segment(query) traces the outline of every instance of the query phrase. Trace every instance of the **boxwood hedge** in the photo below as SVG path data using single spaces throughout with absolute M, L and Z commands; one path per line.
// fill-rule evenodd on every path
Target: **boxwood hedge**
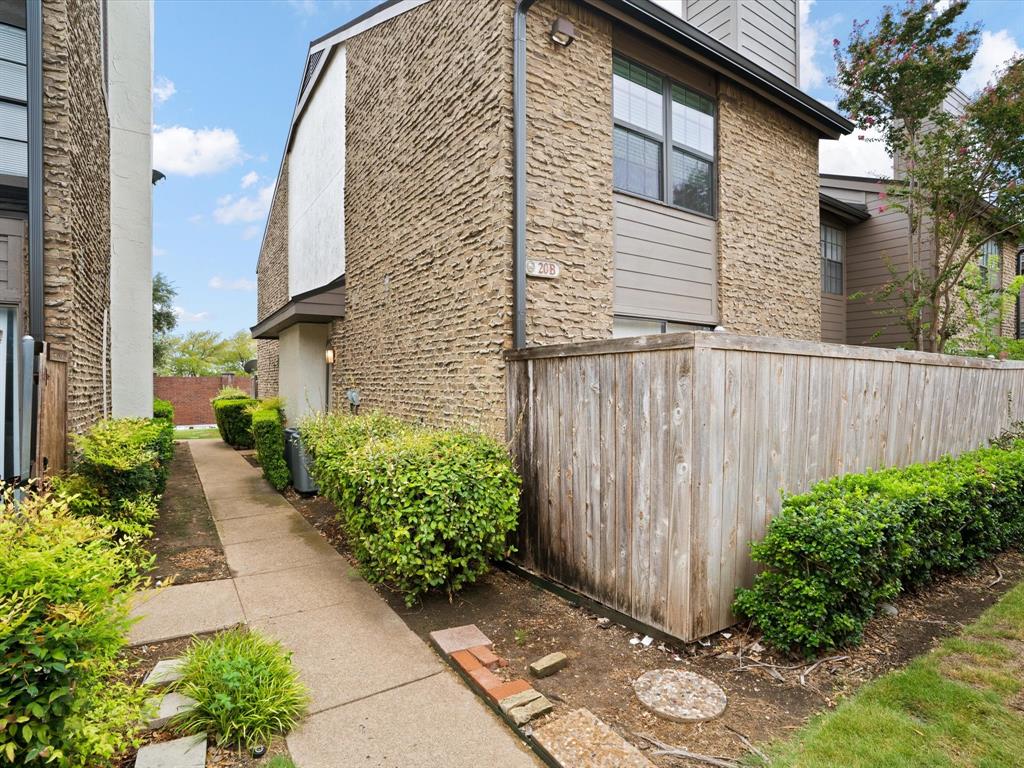
M 212 401 L 216 424 L 221 437 L 224 442 L 236 448 L 252 448 L 254 444 L 252 430 L 252 409 L 258 405 L 258 401 L 248 397 L 240 398 L 216 398 Z
M 767 567 L 756 579 L 752 588 L 739 590 L 734 607 L 736 614 L 753 620 L 772 644 L 784 650 L 809 654 L 859 640 L 866 621 L 874 614 L 879 603 L 929 581 L 936 573 L 962 570 L 999 551 L 1024 544 L 1024 443 L 1018 442 L 1008 449 L 988 448 L 927 464 L 842 477 L 817 484 L 808 493 L 784 498 L 780 515 L 769 524 L 765 538 L 751 546 L 752 558 Z
M 251 418 L 252 432 L 258 460 L 265 478 L 278 490 L 284 489 L 291 480 L 290 473 L 285 458 L 284 421 L 281 399 L 275 398 L 263 402 L 252 410 Z
M 404 594 L 408 604 L 432 589 L 454 593 L 486 571 L 489 561 L 509 554 L 507 538 L 517 521 L 520 482 L 505 447 L 481 433 L 415 427 L 384 415 L 348 416 L 338 414 L 310 419 L 301 428 L 305 446 L 313 458 L 311 470 L 323 494 L 337 505 L 352 548 L 368 580 L 386 583 Z

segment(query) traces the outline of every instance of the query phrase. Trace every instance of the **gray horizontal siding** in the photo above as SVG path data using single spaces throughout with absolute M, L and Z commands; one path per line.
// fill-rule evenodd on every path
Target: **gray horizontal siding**
M 740 53 L 792 85 L 797 83 L 799 64 L 797 37 L 797 23 L 796 0 L 742 0 L 738 7 L 738 44 L 736 48 Z
M 822 341 L 828 343 L 846 343 L 846 301 L 845 296 L 823 293 L 821 297 L 821 305 Z
M 614 308 L 616 314 L 700 324 L 717 323 L 715 265 L 716 241 L 715 221 L 683 212 L 665 205 L 616 194 L 614 206 L 615 288 Z

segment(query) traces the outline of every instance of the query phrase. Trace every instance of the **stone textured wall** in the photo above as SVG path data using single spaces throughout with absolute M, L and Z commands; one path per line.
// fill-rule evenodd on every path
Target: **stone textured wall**
M 731 332 L 813 340 L 821 339 L 818 173 L 818 141 L 814 132 L 744 88 L 723 80 L 719 86 L 719 228 L 718 269 L 720 322 Z
M 562 276 L 553 280 L 527 278 L 527 338 L 529 345 L 573 342 L 612 336 L 614 279 L 612 168 L 612 32 L 609 20 L 570 0 L 545 0 L 530 10 L 528 25 L 528 61 L 527 158 L 528 201 L 527 258 L 558 261 Z M 561 15 L 573 22 L 577 37 L 571 46 L 563 48 L 553 44 L 549 36 L 553 20 Z
M 257 265 L 257 320 L 261 321 L 289 301 L 288 273 L 288 160 L 287 155 L 282 164 Z M 257 340 L 257 357 L 258 393 L 260 397 L 269 397 L 278 395 L 278 340 Z
M 104 392 L 104 380 L 109 381 L 109 345 L 103 344 L 109 298 L 110 245 L 109 128 L 103 85 L 99 3 L 95 0 L 43 0 L 44 242 L 44 286 L 46 335 L 54 355 L 68 359 L 67 428 L 79 433 L 110 410 L 109 385 Z
M 336 348 L 332 400 L 339 404 L 350 387 L 360 390 L 364 411 L 376 408 L 431 423 L 471 423 L 496 432 L 502 428 L 504 413 L 504 349 L 509 345 L 511 330 L 511 81 L 512 3 L 436 0 L 354 37 L 347 44 L 346 154 L 346 316 L 332 335 Z
M 1017 245 L 1011 240 L 1005 240 L 1001 245 L 1001 283 L 1004 289 L 1009 288 L 1016 275 L 1016 261 Z M 1014 339 L 1016 335 L 1017 313 L 1018 301 L 1008 303 L 1007 307 L 1003 313 L 1000 331 L 1001 336 Z

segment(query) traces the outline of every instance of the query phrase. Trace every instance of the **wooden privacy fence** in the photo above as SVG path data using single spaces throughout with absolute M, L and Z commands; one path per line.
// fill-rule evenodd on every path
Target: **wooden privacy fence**
M 730 608 L 737 587 L 751 584 L 755 569 L 747 544 L 763 536 L 767 522 L 779 511 L 782 491 L 797 494 L 819 480 L 846 473 L 931 460 L 976 448 L 1024 415 L 1024 364 L 903 351 L 704 332 L 696 332 L 525 349 L 508 354 L 508 428 L 512 449 L 525 482 L 517 554 L 525 566 L 669 634 L 689 641 L 733 624 Z

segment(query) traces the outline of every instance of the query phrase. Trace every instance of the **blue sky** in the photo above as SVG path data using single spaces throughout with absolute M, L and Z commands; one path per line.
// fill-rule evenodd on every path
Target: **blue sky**
M 154 192 L 154 269 L 167 275 L 178 288 L 179 331 L 211 329 L 228 335 L 255 323 L 255 266 L 266 214 L 309 41 L 342 24 L 376 4 L 365 0 L 157 0 L 155 32 L 154 166 L 168 175 Z M 865 0 L 816 0 L 802 3 L 802 81 L 804 89 L 827 104 L 836 100 L 826 80 L 832 72 L 831 39 L 845 39 L 854 19 L 875 18 L 884 3 Z M 966 14 L 968 21 L 981 23 L 986 31 L 975 72 L 969 73 L 967 87 L 982 86 L 993 67 L 1024 47 L 1024 3 L 1019 0 L 972 0 Z M 822 149 L 823 170 L 844 173 L 883 173 L 887 162 L 878 145 L 852 136 L 840 143 L 826 142 Z M 661 0 L 668 7 L 680 0 Z

